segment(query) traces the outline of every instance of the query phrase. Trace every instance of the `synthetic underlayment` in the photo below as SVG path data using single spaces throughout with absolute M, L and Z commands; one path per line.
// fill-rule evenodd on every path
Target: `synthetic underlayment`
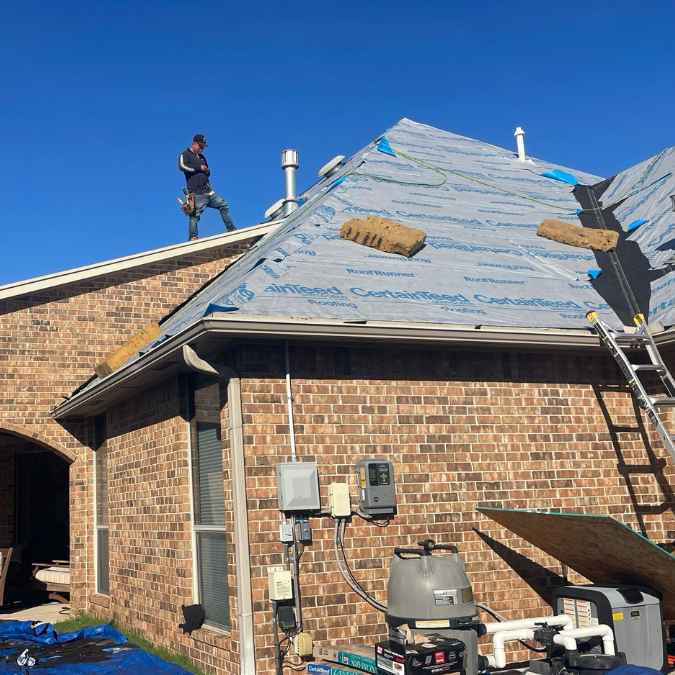
M 551 217 L 578 223 L 580 204 L 573 195 L 571 184 L 541 175 L 556 169 L 573 175 L 579 183 L 593 185 L 601 178 L 536 160 L 521 162 L 508 150 L 403 119 L 381 137 L 353 156 L 342 168 L 309 190 L 300 209 L 163 324 L 164 335 L 172 335 L 213 311 L 227 311 L 243 316 L 276 316 L 352 320 L 425 322 L 472 325 L 565 328 L 588 328 L 585 312 L 597 308 L 609 323 L 619 324 L 616 313 L 593 284 L 613 279 L 608 268 L 594 282 L 592 270 L 607 267 L 590 251 L 572 248 L 535 236 L 540 221 Z M 674 275 L 671 267 L 662 268 L 675 249 L 675 218 L 668 195 L 675 193 L 675 152 L 671 149 L 617 175 L 601 197 L 604 206 L 622 202 L 612 212 L 624 230 L 638 219 L 647 221 L 624 239 L 639 243 L 651 282 L 647 299 L 651 316 L 668 325 L 675 324 Z M 427 231 L 427 245 L 411 259 L 370 249 L 339 238 L 339 228 L 347 219 L 372 215 L 382 216 Z

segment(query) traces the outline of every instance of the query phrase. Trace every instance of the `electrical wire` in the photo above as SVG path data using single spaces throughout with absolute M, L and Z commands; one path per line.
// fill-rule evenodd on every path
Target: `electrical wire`
M 481 609 L 494 618 L 499 622 L 504 622 L 509 620 L 502 615 L 493 610 L 488 606 L 482 603 L 475 603 L 477 608 Z M 535 647 L 523 640 L 518 640 L 518 642 L 533 652 L 542 653 L 546 652 L 546 648 Z
M 387 607 L 380 603 L 367 593 L 354 576 L 349 566 L 344 549 L 344 534 L 346 527 L 346 519 L 336 519 L 334 544 L 338 567 L 344 579 L 356 594 L 377 610 L 386 614 Z

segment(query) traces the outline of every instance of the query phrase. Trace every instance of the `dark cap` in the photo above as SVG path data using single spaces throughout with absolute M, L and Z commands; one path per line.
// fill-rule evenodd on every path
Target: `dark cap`
M 207 141 L 204 135 L 202 134 L 195 134 L 193 137 L 193 142 L 195 142 L 205 147 L 207 146 Z

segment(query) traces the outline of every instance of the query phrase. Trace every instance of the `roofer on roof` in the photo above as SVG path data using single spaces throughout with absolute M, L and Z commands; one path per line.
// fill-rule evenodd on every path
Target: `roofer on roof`
M 219 210 L 222 219 L 227 231 L 233 231 L 235 226 L 230 216 L 228 204 L 223 197 L 215 192 L 210 183 L 210 170 L 203 151 L 207 144 L 204 134 L 195 134 L 191 145 L 180 154 L 178 160 L 178 167 L 185 175 L 187 186 L 188 198 L 185 204 L 190 204 L 194 199 L 194 206 L 187 208 L 183 205 L 183 209 L 189 216 L 189 240 L 198 238 L 198 223 L 203 210 L 207 207 Z

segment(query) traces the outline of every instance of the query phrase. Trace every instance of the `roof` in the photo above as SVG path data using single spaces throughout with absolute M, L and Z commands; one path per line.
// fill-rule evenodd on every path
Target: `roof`
M 617 322 L 614 309 L 587 273 L 601 265 L 591 251 L 572 248 L 535 236 L 540 221 L 553 217 L 577 223 L 580 205 L 569 184 L 541 175 L 550 171 L 573 175 L 579 183 L 598 184 L 600 177 L 539 160 L 519 161 L 511 151 L 404 119 L 352 157 L 340 171 L 317 185 L 306 195 L 304 204 L 272 235 L 260 241 L 234 266 L 195 296 L 163 326 L 166 335 L 173 335 L 211 311 L 227 311 L 242 316 L 284 315 L 297 318 L 381 321 L 401 320 L 469 325 L 563 328 L 587 328 L 586 311 L 601 310 L 607 320 Z M 675 192 L 675 154 L 669 150 L 618 175 L 602 197 L 605 203 L 621 202 L 615 213 L 624 228 L 637 217 L 649 222 L 631 235 L 655 268 L 671 253 L 662 249 L 675 235 L 669 194 Z M 349 218 L 376 214 L 426 231 L 426 247 L 410 259 L 368 248 L 339 238 L 339 227 Z M 675 305 L 670 302 L 675 273 L 655 281 L 651 290 L 652 317 L 675 325 Z
M 622 324 L 608 265 L 591 252 L 536 237 L 537 226 L 547 217 L 579 222 L 580 204 L 573 192 L 573 184 L 597 185 L 600 177 L 533 158 L 522 162 L 509 150 L 403 119 L 302 195 L 301 206 L 225 271 L 161 323 L 163 334 L 125 367 L 196 335 L 208 325 L 234 334 L 258 324 L 295 323 L 294 335 L 316 335 L 316 326 L 329 324 L 335 336 L 358 324 L 377 325 L 382 332 L 411 328 L 407 335 L 435 335 L 474 342 L 466 337 L 482 330 L 480 341 L 532 344 L 522 336 L 531 331 L 537 344 L 567 345 L 562 333 L 574 333 L 568 344 L 596 344 L 585 318 L 587 310 L 598 310 L 609 323 Z M 665 326 L 675 324 L 675 303 L 672 292 L 675 276 L 665 264 L 675 248 L 675 235 L 669 194 L 675 193 L 675 152 L 668 150 L 604 182 L 602 198 L 622 230 L 622 246 L 639 241 L 647 278 L 646 303 Z M 339 227 L 350 218 L 376 214 L 426 231 L 426 246 L 411 259 L 381 252 L 339 238 Z M 101 381 L 93 380 L 75 398 L 88 397 Z M 593 280 L 588 271 L 597 267 L 607 271 Z M 627 232 L 636 219 L 643 219 L 642 226 Z M 74 410 L 74 399 L 62 406 Z M 351 332 L 365 337 L 369 330 Z M 645 300 L 644 283 L 639 296 Z M 112 374 L 111 383 L 121 376 Z
M 256 225 L 196 240 L 176 244 L 115 259 L 100 262 L 51 274 L 18 281 L 0 286 L 0 300 L 15 298 L 28 294 L 110 274 L 121 271 L 209 250 L 222 246 L 257 238 L 272 232 L 278 227 L 278 220 Z

